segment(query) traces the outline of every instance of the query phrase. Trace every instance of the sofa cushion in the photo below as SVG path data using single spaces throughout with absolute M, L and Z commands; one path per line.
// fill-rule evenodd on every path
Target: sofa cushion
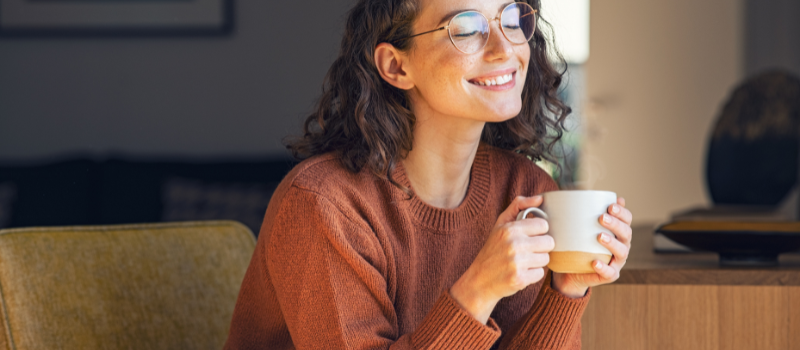
M 253 235 L 245 226 L 229 221 L 10 229 L 0 231 L 0 276 L 2 311 L 0 338 L 0 347 L 4 349 L 221 349 L 225 341 L 239 289 L 255 246 Z

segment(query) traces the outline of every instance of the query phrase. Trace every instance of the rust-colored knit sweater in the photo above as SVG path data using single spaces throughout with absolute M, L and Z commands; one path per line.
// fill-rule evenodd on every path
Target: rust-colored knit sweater
M 268 208 L 255 251 L 243 282 L 234 313 L 225 349 L 490 349 L 494 346 L 504 349 L 580 349 L 580 319 L 590 296 L 572 300 L 550 288 L 549 278 L 498 302 L 487 325 L 480 323 L 464 310 L 449 294 L 449 289 L 470 265 L 483 245 L 499 215 L 517 195 L 529 196 L 558 188 L 547 174 L 523 156 L 481 144 L 472 167 L 469 187 L 465 198 L 459 208 L 448 210 L 430 206 L 415 197 L 410 199 L 398 188 L 365 170 L 355 174 L 344 169 L 334 154 L 313 157 L 296 166 L 278 187 Z M 411 188 L 403 169 L 400 165 L 393 175 L 398 182 Z

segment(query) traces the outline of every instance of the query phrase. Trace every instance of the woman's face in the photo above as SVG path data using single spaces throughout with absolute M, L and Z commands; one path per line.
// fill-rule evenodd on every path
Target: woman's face
M 489 38 L 483 49 L 471 54 L 464 54 L 453 45 L 446 30 L 414 37 L 414 49 L 409 52 L 406 70 L 416 86 L 408 92 L 415 113 L 425 108 L 433 113 L 486 122 L 501 122 L 517 116 L 521 108 L 521 96 L 530 59 L 530 49 L 528 44 L 513 44 L 506 39 L 500 29 L 499 22 L 491 19 L 498 17 L 504 7 L 512 2 L 506 0 L 420 0 L 421 9 L 414 27 L 414 33 L 420 33 L 447 25 L 452 16 L 460 11 L 473 10 L 480 12 L 490 20 Z M 501 84 L 510 76 L 511 80 Z M 496 85 L 488 84 L 492 79 Z

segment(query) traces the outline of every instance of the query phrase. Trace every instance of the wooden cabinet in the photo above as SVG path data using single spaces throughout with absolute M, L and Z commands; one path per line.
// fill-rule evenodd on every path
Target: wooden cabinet
M 715 254 L 687 254 L 657 255 L 652 253 L 651 230 L 637 228 L 629 261 L 615 284 L 594 288 L 592 298 L 582 320 L 582 341 L 584 349 L 646 349 L 650 350 L 663 349 L 800 349 L 800 255 L 781 256 L 781 267 L 752 269 L 719 268 Z M 636 238 L 643 243 L 637 245 Z

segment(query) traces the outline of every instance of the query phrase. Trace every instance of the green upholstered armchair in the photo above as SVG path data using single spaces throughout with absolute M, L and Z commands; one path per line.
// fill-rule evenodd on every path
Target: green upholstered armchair
M 0 349 L 221 349 L 225 341 L 241 282 L 255 246 L 253 235 L 248 228 L 232 220 L 176 223 L 7 229 L 0 231 L 0 296 L 3 327 L 0 331 Z

